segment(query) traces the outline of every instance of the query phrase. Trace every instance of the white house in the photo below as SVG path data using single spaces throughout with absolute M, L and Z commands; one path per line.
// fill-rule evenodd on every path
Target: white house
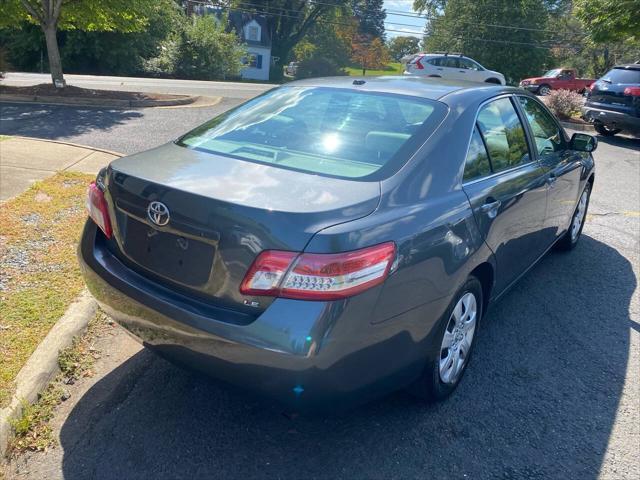
M 268 80 L 270 69 L 274 60 L 271 54 L 271 37 L 266 16 L 236 11 L 229 11 L 228 16 L 229 30 L 234 30 L 246 45 L 248 53 L 243 62 L 246 66 L 241 71 L 241 77 L 245 79 Z M 201 1 L 185 0 L 183 6 L 187 14 L 198 15 L 215 15 L 220 19 L 223 15 L 223 10 L 216 6 Z
M 239 35 L 246 45 L 248 53 L 243 63 L 247 66 L 241 70 L 241 78 L 259 80 L 268 80 L 272 61 L 271 50 L 271 38 L 266 17 L 242 12 L 231 12 L 228 17 L 230 25 Z

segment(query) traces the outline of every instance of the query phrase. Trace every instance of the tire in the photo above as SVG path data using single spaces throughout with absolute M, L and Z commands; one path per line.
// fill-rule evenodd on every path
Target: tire
M 545 84 L 544 84 L 540 86 L 537 91 L 537 94 L 541 96 L 546 96 L 550 94 L 551 88 L 549 85 Z
M 613 136 L 620 132 L 621 130 L 622 129 L 611 128 L 600 122 L 594 122 L 594 129 L 601 135 L 607 137 Z
M 469 363 L 478 329 L 483 313 L 483 292 L 481 283 L 476 277 L 470 276 L 455 296 L 438 324 L 433 347 L 421 376 L 414 383 L 409 389 L 411 393 L 426 401 L 440 401 L 451 395 L 459 384 Z M 475 311 L 473 323 L 467 315 L 470 311 Z M 463 361 L 462 365 L 454 368 L 456 358 Z M 444 348 L 448 342 L 454 342 L 452 347 Z M 462 323 L 457 321 L 456 317 L 462 318 Z M 455 315 L 456 311 L 462 314 Z M 466 329 L 461 327 L 466 324 Z
M 588 182 L 583 191 L 580 197 L 572 218 L 569 228 L 557 243 L 556 248 L 562 251 L 572 251 L 577 245 L 581 236 L 587 214 L 592 186 L 591 182 Z
M 494 78 L 490 78 L 486 80 L 485 79 L 485 83 L 488 83 L 500 85 L 502 84 L 499 79 Z

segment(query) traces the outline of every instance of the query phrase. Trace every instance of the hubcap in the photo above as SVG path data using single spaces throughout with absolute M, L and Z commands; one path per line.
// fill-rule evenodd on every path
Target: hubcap
M 580 198 L 577 209 L 572 222 L 571 229 L 571 237 L 572 241 L 576 240 L 580 232 L 581 227 L 586 213 L 587 205 L 588 193 L 586 189 L 585 189 Z
M 477 306 L 476 297 L 471 293 L 467 291 L 457 302 L 450 317 L 445 331 L 440 350 L 439 373 L 441 381 L 446 384 L 452 384 L 456 382 L 468 359 L 475 331 L 477 319 Z

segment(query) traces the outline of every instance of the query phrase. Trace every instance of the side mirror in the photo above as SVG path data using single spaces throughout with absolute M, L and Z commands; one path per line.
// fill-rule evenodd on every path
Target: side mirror
M 597 139 L 593 136 L 587 134 L 581 133 L 574 133 L 571 138 L 569 148 L 572 150 L 586 152 L 590 153 L 596 150 L 598 143 Z

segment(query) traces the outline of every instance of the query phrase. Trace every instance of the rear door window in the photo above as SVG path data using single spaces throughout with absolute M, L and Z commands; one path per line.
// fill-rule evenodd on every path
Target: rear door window
M 523 126 L 510 99 L 505 97 L 492 101 L 481 108 L 478 115 L 477 124 L 484 139 L 487 147 L 492 167 L 494 172 L 500 172 L 529 162 L 530 158 Z
M 467 154 L 464 173 L 463 177 L 463 181 L 468 181 L 477 179 L 491 174 L 491 168 L 488 155 L 481 135 L 477 126 L 474 129 Z

